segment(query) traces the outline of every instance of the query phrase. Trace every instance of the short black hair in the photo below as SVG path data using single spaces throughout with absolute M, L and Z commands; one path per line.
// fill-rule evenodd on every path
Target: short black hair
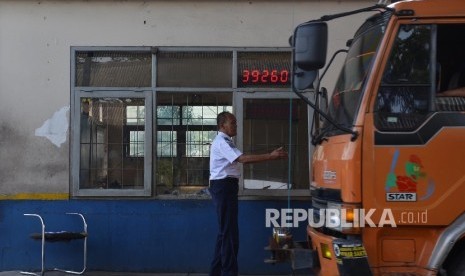
M 221 125 L 225 123 L 226 123 L 228 116 L 232 115 L 233 114 L 227 111 L 224 111 L 220 113 L 217 116 L 217 126 L 219 130 L 221 126 Z

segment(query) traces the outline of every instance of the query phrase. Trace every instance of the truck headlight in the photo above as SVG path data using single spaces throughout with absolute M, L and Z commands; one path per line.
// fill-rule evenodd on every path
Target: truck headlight
M 326 227 L 336 231 L 348 234 L 358 234 L 361 232 L 359 218 L 360 211 L 360 206 L 355 204 L 345 204 L 330 202 L 328 202 L 326 211 L 325 224 Z

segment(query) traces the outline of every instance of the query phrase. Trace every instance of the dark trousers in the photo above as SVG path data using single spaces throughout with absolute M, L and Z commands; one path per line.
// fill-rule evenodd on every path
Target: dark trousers
M 209 276 L 238 276 L 238 269 L 237 258 L 239 246 L 238 213 L 238 179 L 234 178 L 226 178 L 219 180 L 211 180 L 209 189 L 217 214 L 219 230 L 217 235 L 213 261 L 212 260 Z

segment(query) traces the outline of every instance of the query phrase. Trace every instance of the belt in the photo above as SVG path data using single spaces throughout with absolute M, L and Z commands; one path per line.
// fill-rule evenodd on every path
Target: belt
M 214 179 L 209 181 L 209 188 L 212 184 L 212 182 L 217 181 L 215 182 L 220 181 L 233 181 L 237 183 L 239 179 L 238 177 L 227 176 L 226 178 L 220 179 Z

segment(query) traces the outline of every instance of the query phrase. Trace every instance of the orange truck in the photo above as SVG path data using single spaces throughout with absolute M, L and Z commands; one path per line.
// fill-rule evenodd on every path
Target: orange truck
M 307 232 L 310 245 L 314 253 L 313 265 L 319 275 L 465 275 L 465 0 L 413 0 L 379 4 L 364 9 L 326 16 L 303 23 L 296 28 L 290 42 L 293 48 L 293 90 L 315 110 L 312 140 L 315 146 L 312 163 L 313 178 L 311 182 L 312 207 Z M 369 16 L 347 43 L 346 57 L 330 97 L 320 83 L 323 69 L 327 63 L 328 21 L 337 20 L 360 12 L 370 12 Z M 300 91 L 314 89 L 316 97 L 312 100 L 302 97 Z

